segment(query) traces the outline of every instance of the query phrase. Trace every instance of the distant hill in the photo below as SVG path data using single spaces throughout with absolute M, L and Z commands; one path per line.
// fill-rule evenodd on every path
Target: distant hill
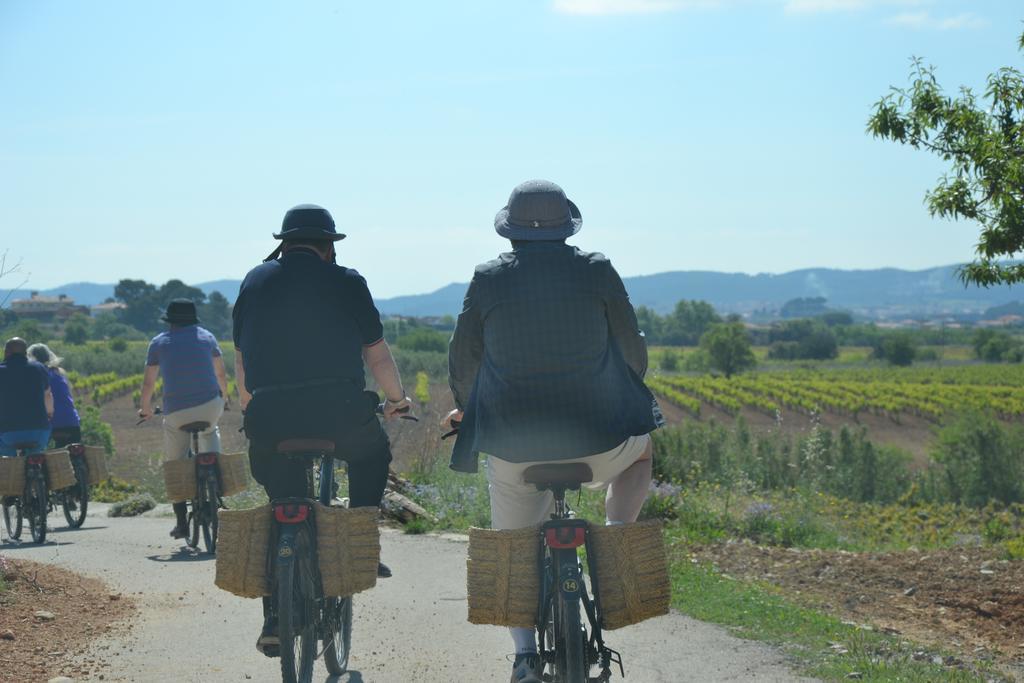
M 1021 300 L 1022 289 L 1005 286 L 986 289 L 964 286 L 956 276 L 956 266 L 945 266 L 919 271 L 909 271 L 891 268 L 870 270 L 804 269 L 781 274 L 748 274 L 704 271 L 680 271 L 626 278 L 624 282 L 634 304 L 646 306 L 665 314 L 681 299 L 706 300 L 721 312 L 748 313 L 761 310 L 776 311 L 792 299 L 823 297 L 830 309 L 844 309 L 869 317 L 895 318 L 916 315 L 979 315 L 988 309 Z M 376 303 L 381 312 L 389 315 L 422 316 L 458 315 L 468 284 L 454 283 L 429 293 L 378 299 Z M 84 306 L 100 303 L 113 294 L 114 284 L 73 283 L 42 292 L 51 295 L 65 293 Z M 208 294 L 216 289 L 233 303 L 240 284 L 239 280 L 217 280 L 196 285 Z M 21 290 L 13 298 L 28 297 L 28 291 Z

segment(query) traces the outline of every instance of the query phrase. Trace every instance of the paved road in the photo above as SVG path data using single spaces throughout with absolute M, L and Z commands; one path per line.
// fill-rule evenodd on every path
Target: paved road
M 99 577 L 115 589 L 136 597 L 141 610 L 127 636 L 108 636 L 96 642 L 89 655 L 110 661 L 104 681 L 175 682 L 280 681 L 277 661 L 264 658 L 253 648 L 261 621 L 260 601 L 237 598 L 213 586 L 214 562 L 206 556 L 188 553 L 166 536 L 171 522 L 161 518 L 112 519 L 105 517 L 106 506 L 96 505 L 82 530 L 63 532 L 63 517 L 50 516 L 55 529 L 45 546 L 0 544 L 0 551 L 8 556 L 56 564 Z M 383 533 L 383 553 L 396 575 L 357 598 L 350 674 L 332 680 L 351 683 L 463 682 L 508 681 L 510 666 L 503 655 L 511 649 L 505 629 L 470 625 L 466 620 L 465 543 L 456 537 L 409 536 L 396 532 Z M 624 653 L 627 680 L 637 683 L 674 683 L 682 681 L 797 681 L 778 652 L 759 644 L 734 638 L 721 629 L 675 614 L 607 635 L 608 644 Z M 319 660 L 316 681 L 331 681 Z

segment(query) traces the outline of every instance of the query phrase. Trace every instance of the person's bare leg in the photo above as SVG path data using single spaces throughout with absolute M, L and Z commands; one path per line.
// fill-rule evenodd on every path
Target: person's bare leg
M 652 476 L 652 446 L 649 439 L 645 450 L 638 460 L 625 470 L 609 484 L 606 496 L 606 518 L 608 524 L 617 524 L 635 522 L 639 515 L 648 494 Z

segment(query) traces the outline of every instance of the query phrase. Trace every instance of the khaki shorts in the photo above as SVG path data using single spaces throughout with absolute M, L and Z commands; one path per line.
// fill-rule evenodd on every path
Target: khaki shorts
M 549 491 L 538 491 L 535 486 L 523 482 L 523 472 L 528 468 L 541 462 L 512 463 L 489 455 L 485 464 L 489 486 L 491 513 L 491 527 L 495 529 L 517 529 L 539 524 L 547 519 L 554 509 L 553 494 Z M 557 461 L 557 464 L 584 463 L 590 466 L 594 477 L 593 481 L 583 485 L 590 489 L 603 489 L 624 471 L 640 459 L 648 449 L 651 440 L 648 434 L 629 438 L 617 447 L 606 452 L 578 459 Z
M 185 459 L 191 446 L 191 435 L 180 430 L 180 427 L 192 422 L 208 422 L 212 426 L 199 434 L 199 447 L 201 453 L 214 452 L 219 453 L 221 447 L 219 430 L 217 423 L 223 413 L 225 404 L 223 398 L 217 397 L 200 405 L 165 414 L 163 419 L 164 441 L 164 461 Z

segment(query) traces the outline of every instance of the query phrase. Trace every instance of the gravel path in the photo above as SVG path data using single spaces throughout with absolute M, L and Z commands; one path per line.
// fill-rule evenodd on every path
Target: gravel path
M 109 662 L 104 681 L 280 681 L 277 660 L 264 659 L 253 647 L 262 620 L 259 601 L 237 598 L 213 586 L 214 561 L 206 555 L 189 553 L 167 536 L 171 522 L 161 518 L 112 519 L 105 516 L 107 506 L 94 505 L 82 531 L 65 531 L 62 516 L 50 516 L 54 530 L 45 546 L 0 544 L 0 551 L 9 556 L 56 564 L 101 578 L 115 590 L 134 595 L 141 609 L 126 637 L 98 639 L 89 655 Z M 334 681 L 390 683 L 449 681 L 508 681 L 510 666 L 505 657 L 512 643 L 503 628 L 473 626 L 466 621 L 465 588 L 465 544 L 461 537 L 410 536 L 387 530 L 383 535 L 383 556 L 396 575 L 357 598 L 350 673 Z M 627 680 L 642 683 L 674 683 L 682 681 L 798 681 L 778 652 L 761 644 L 735 638 L 722 629 L 674 614 L 606 635 L 608 644 L 623 653 Z M 316 681 L 331 680 L 318 660 Z

